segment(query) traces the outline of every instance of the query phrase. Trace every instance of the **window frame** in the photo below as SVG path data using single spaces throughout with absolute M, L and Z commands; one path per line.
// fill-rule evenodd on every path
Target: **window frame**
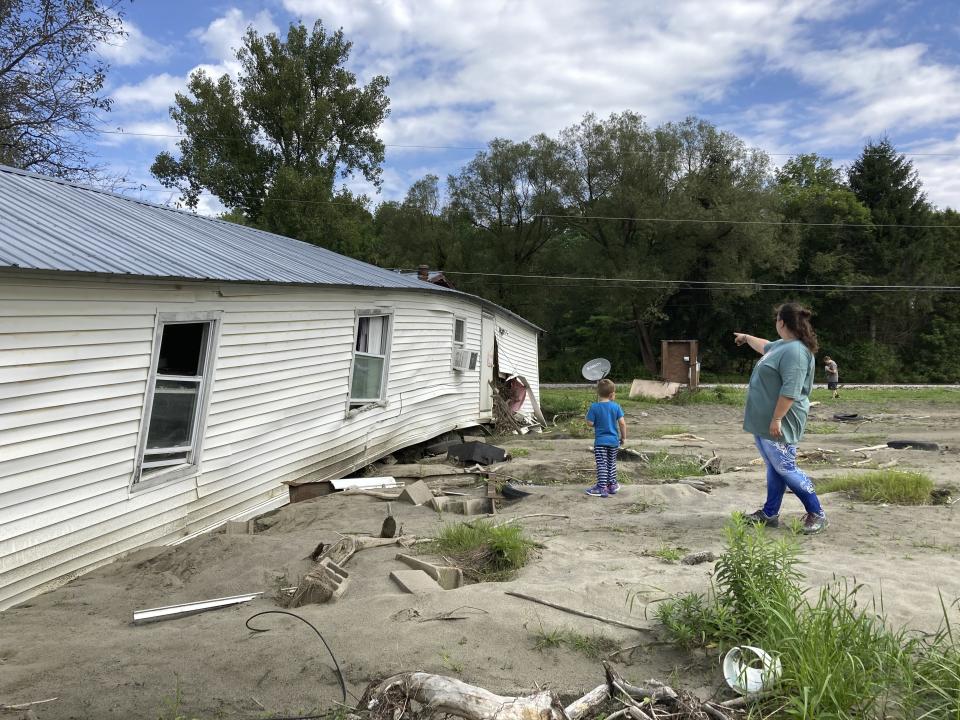
M 459 315 L 453 315 L 453 347 L 456 349 L 464 349 L 466 345 L 467 335 L 467 318 Z M 458 341 L 456 337 L 457 333 L 457 324 L 462 322 L 463 330 L 463 340 Z
M 136 453 L 134 469 L 129 486 L 130 492 L 137 492 L 169 483 L 195 474 L 199 468 L 207 421 L 222 320 L 222 311 L 200 312 L 158 312 L 155 321 L 155 329 Z M 208 324 L 200 354 L 201 375 L 188 378 L 199 377 L 190 443 L 179 447 L 180 451 L 187 450 L 186 461 L 172 464 L 165 471 L 162 465 L 146 468 L 147 444 L 158 375 L 161 380 L 185 380 L 185 376 L 165 376 L 158 373 L 158 364 L 164 328 L 169 324 Z M 179 448 L 162 448 L 167 453 L 176 452 Z M 144 472 L 150 472 L 149 476 L 144 479 Z
M 387 394 L 395 315 L 392 308 L 372 308 L 355 310 L 354 317 L 351 350 L 351 357 L 348 378 L 346 413 L 348 417 L 375 407 L 387 407 Z M 387 326 L 386 331 L 386 343 L 384 355 L 373 353 L 359 353 L 361 356 L 383 358 L 383 368 L 378 399 L 372 399 L 365 398 L 359 399 L 353 398 L 352 393 L 354 374 L 358 352 L 356 348 L 361 317 L 385 317 Z

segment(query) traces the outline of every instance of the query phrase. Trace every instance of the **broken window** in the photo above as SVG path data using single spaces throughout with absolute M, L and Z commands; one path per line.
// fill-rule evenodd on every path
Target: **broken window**
M 381 401 L 384 394 L 389 343 L 390 315 L 362 315 L 357 318 L 356 338 L 355 342 L 352 374 L 350 386 L 350 408 Z
M 142 443 L 137 473 L 134 479 L 135 484 L 155 479 L 172 479 L 174 469 L 194 467 L 198 461 L 198 441 L 205 412 L 206 387 L 211 377 L 211 350 L 215 321 L 211 320 L 196 322 L 164 319 L 162 315 L 157 335 L 159 347 L 150 373 Z

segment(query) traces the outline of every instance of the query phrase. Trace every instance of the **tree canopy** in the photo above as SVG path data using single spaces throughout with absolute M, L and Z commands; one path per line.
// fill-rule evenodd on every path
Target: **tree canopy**
M 98 112 L 109 111 L 111 101 L 102 94 L 108 67 L 97 53 L 97 47 L 122 35 L 122 0 L 99 2 L 95 0 L 0 0 L 0 163 L 32 171 L 64 177 L 90 176 L 96 170 L 82 139 L 94 129 Z
M 187 206 L 195 208 L 203 191 L 211 193 L 232 211 L 231 216 L 255 226 L 364 255 L 363 231 L 353 221 L 357 213 L 366 213 L 364 200 L 336 186 L 338 181 L 355 174 L 378 186 L 385 149 L 376 132 L 388 114 L 387 77 L 375 75 L 366 86 L 358 86 L 356 76 L 346 68 L 352 46 L 340 30 L 329 34 L 319 19 L 310 30 L 301 23 L 291 23 L 284 39 L 273 33 L 263 36 L 249 28 L 236 55 L 242 69 L 236 80 L 225 74 L 216 80 L 200 69 L 191 75 L 186 93 L 178 93 L 170 112 L 184 138 L 178 143 L 180 156 L 162 151 L 150 169 L 164 186 L 179 189 Z

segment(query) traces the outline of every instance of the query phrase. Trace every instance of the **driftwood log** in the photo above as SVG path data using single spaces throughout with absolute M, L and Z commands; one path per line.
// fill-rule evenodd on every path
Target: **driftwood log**
M 356 709 L 358 715 L 374 720 L 396 720 L 446 714 L 468 720 L 583 720 L 597 715 L 603 706 L 613 699 L 624 707 L 609 717 L 628 717 L 632 720 L 650 720 L 654 718 L 669 718 L 673 720 L 731 720 L 737 711 L 711 702 L 702 702 L 687 693 L 679 693 L 662 683 L 651 679 L 645 686 L 631 685 L 622 679 L 608 662 L 604 662 L 606 681 L 564 707 L 552 691 L 547 690 L 524 696 L 503 696 L 453 678 L 421 672 L 405 672 L 368 685 Z

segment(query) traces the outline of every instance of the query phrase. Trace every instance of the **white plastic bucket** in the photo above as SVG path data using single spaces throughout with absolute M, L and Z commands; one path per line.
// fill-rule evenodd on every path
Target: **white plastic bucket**
M 763 692 L 774 686 L 779 679 L 782 671 L 780 660 L 759 648 L 751 646 L 739 646 L 731 649 L 727 652 L 723 660 L 723 671 L 727 684 L 735 691 L 743 695 L 751 695 Z M 755 667 L 756 663 L 752 659 L 757 657 L 760 661 L 760 667 Z

